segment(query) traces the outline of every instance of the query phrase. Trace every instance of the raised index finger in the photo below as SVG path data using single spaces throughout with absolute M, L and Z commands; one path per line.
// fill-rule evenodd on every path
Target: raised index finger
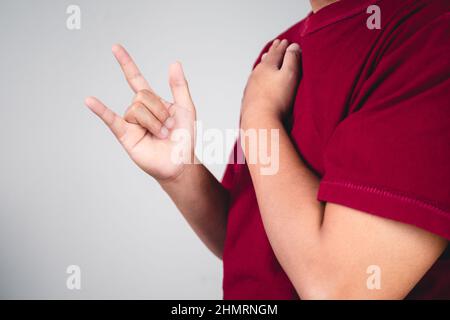
M 146 80 L 141 73 L 139 69 L 127 51 L 120 45 L 117 44 L 112 47 L 112 51 L 115 57 L 120 65 L 125 77 L 131 88 L 135 92 L 137 92 L 144 89 L 148 90 L 153 91 Z

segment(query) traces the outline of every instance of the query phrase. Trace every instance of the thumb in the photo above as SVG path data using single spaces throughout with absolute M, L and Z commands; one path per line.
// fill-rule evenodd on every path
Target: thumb
M 285 55 L 283 61 L 282 69 L 296 73 L 300 72 L 299 71 L 301 58 L 301 50 L 300 46 L 296 43 L 292 43 L 286 50 Z
M 174 102 L 184 107 L 193 107 L 193 103 L 192 100 L 182 66 L 180 62 L 177 62 L 170 65 L 169 72 L 169 83 L 172 93 Z

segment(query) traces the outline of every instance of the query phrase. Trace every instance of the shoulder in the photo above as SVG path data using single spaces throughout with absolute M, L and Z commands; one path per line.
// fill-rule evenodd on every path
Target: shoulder
M 300 37 L 301 31 L 304 26 L 307 17 L 306 17 L 288 28 L 266 43 L 255 62 L 254 67 L 259 63 L 263 54 L 267 52 L 275 39 L 281 39 L 279 40 L 285 39 L 289 41 L 290 43 L 294 42 L 298 42 Z
M 450 28 L 450 1 L 446 0 L 409 0 L 402 6 L 396 6 L 395 9 L 391 8 L 386 11 L 392 11 L 386 18 L 383 24 L 382 32 L 387 52 L 392 52 L 402 47 L 406 44 L 414 42 L 420 42 L 420 49 L 430 45 L 449 46 Z M 391 1 L 382 1 L 381 4 L 393 5 Z M 383 13 L 383 6 L 381 8 Z

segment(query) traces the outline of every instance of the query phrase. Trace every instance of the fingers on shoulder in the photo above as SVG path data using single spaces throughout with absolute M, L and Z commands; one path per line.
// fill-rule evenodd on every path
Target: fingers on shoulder
M 285 39 L 281 40 L 277 39 L 272 42 L 272 44 L 267 53 L 264 54 L 262 58 L 263 62 L 269 65 L 275 66 L 279 68 L 282 65 L 283 59 L 284 54 L 289 44 L 288 40 Z
M 298 72 L 299 70 L 301 58 L 301 50 L 300 46 L 296 43 L 292 43 L 285 49 L 282 67 L 282 69 L 287 71 L 294 72 Z

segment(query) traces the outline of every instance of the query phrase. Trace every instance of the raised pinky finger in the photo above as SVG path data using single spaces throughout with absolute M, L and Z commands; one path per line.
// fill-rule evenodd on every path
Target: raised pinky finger
M 120 140 L 124 135 L 126 131 L 126 123 L 124 119 L 115 113 L 105 105 L 98 99 L 94 97 L 89 97 L 85 99 L 85 103 L 88 108 L 93 112 L 107 125 L 115 136 Z

